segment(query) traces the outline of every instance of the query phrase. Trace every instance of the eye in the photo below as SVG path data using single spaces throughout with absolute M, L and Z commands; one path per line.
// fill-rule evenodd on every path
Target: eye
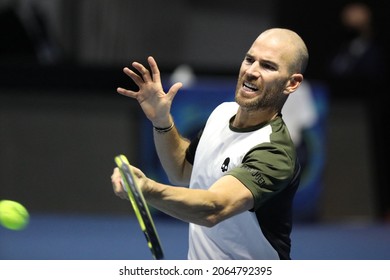
M 277 68 L 274 64 L 267 62 L 262 62 L 261 65 L 261 67 L 268 70 L 275 71 L 277 70 Z
M 250 56 L 246 56 L 244 60 L 244 62 L 248 64 L 252 64 L 254 61 L 255 60 L 251 57 Z

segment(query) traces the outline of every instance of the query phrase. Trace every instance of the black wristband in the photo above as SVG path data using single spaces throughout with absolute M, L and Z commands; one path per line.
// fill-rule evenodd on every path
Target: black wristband
M 175 125 L 173 121 L 172 124 L 168 127 L 165 128 L 153 127 L 156 132 L 160 133 L 164 133 L 168 132 L 173 129 L 174 125 Z

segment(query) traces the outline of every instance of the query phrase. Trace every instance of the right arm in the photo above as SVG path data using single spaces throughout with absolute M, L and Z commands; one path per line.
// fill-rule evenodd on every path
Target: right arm
M 254 199 L 251 192 L 241 181 L 230 175 L 223 176 L 219 179 L 207 189 L 191 189 L 184 187 L 162 184 L 146 177 L 144 173 L 134 166 L 130 166 L 134 174 L 134 178 L 141 190 L 148 204 L 165 213 L 186 222 L 195 223 L 204 226 L 211 227 L 228 218 L 253 208 L 254 204 Z M 128 196 L 121 183 L 121 175 L 119 169 L 116 167 L 111 177 L 114 193 L 118 196 L 124 199 L 128 199 Z
M 153 57 L 147 57 L 151 72 L 141 64 L 136 62 L 131 65 L 140 73 L 138 74 L 127 67 L 124 68 L 124 73 L 130 77 L 140 89 L 136 92 L 122 88 L 118 88 L 117 92 L 123 95 L 136 99 L 140 105 L 147 118 L 151 121 L 153 126 L 159 128 L 163 128 L 170 127 L 173 123 L 173 119 L 170 113 L 171 106 L 173 99 L 178 91 L 182 87 L 182 83 L 177 83 L 172 86 L 167 93 L 164 92 L 161 81 L 160 73 L 156 62 Z M 192 168 L 192 166 L 185 158 L 185 151 L 189 145 L 189 141 L 181 136 L 175 127 L 169 131 L 161 133 L 154 130 L 154 141 L 157 153 L 164 169 L 170 181 L 175 184 L 188 185 Z

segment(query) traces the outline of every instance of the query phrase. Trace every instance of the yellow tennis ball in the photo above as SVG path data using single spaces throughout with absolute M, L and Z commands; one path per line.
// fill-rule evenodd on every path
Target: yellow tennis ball
M 12 230 L 21 230 L 25 228 L 29 222 L 29 214 L 26 208 L 21 204 L 15 201 L 9 200 L 0 200 L 0 224 L 6 228 Z

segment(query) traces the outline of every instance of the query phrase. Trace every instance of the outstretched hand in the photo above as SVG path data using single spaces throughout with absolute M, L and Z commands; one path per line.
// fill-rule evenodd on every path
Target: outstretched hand
M 174 83 L 166 94 L 164 91 L 161 81 L 160 71 L 155 60 L 152 56 L 149 56 L 147 60 L 150 68 L 150 71 L 143 65 L 137 62 L 133 62 L 132 65 L 138 72 L 138 74 L 126 66 L 122 71 L 133 80 L 139 89 L 137 92 L 118 87 L 117 90 L 118 93 L 135 99 L 139 102 L 143 111 L 148 119 L 157 127 L 165 127 L 169 126 L 171 122 L 170 117 L 170 111 L 172 102 L 179 89 L 182 87 L 182 83 Z

